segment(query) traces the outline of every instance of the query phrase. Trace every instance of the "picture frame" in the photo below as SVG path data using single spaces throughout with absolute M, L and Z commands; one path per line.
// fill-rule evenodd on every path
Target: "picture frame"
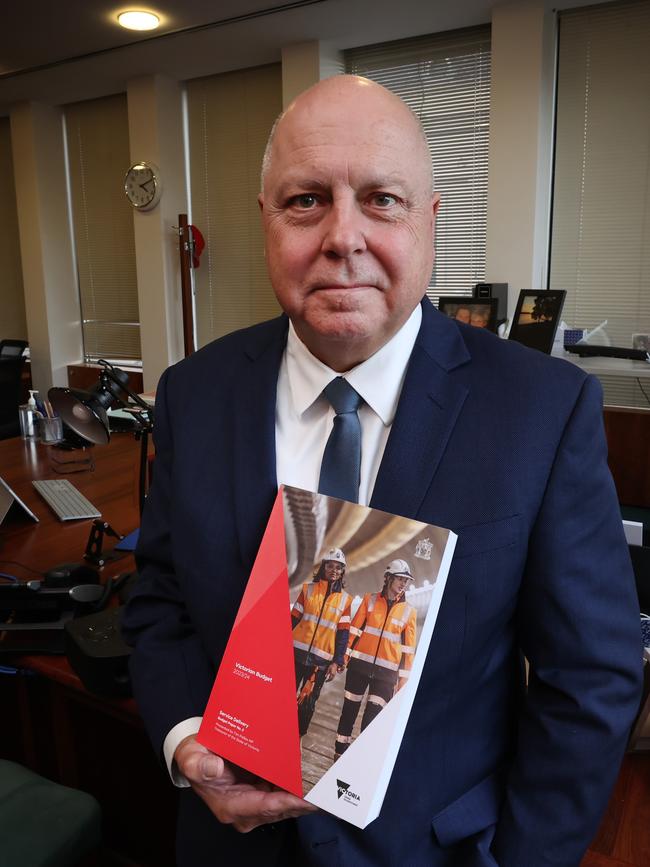
M 482 327 L 495 334 L 497 326 L 497 314 L 498 298 L 477 298 L 473 296 L 440 296 L 438 306 L 439 311 L 451 318 L 478 327 Z
M 556 332 L 559 324 L 567 290 L 521 290 L 517 303 L 509 335 L 509 340 L 514 340 L 539 351 L 550 354 L 552 350 Z

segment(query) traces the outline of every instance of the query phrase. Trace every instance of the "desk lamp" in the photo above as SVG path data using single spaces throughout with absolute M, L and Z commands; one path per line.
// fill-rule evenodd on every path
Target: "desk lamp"
M 95 444 L 104 445 L 109 442 L 110 435 L 107 410 L 114 402 L 131 414 L 136 424 L 135 437 L 140 440 L 139 503 L 141 515 L 144 507 L 146 482 L 148 439 L 153 427 L 153 409 L 128 387 L 128 373 L 99 358 L 98 362 L 102 367 L 98 384 L 89 392 L 67 388 L 55 387 L 48 390 L 48 397 L 55 411 L 59 414 L 63 421 L 74 433 Z

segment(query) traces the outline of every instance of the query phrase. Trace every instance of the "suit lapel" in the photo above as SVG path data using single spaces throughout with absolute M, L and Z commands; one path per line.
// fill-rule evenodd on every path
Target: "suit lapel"
M 457 327 L 433 309 L 426 298 L 423 303 L 423 320 L 409 364 L 397 411 L 381 464 L 370 506 L 406 516 L 416 516 L 446 447 L 468 391 L 450 375 L 454 369 L 470 361 L 470 357 Z M 251 568 L 277 491 L 275 443 L 275 411 L 278 373 L 286 341 L 288 319 L 283 316 L 250 333 L 243 350 L 247 360 L 238 386 L 239 392 L 233 414 L 233 478 L 235 514 L 243 563 Z
M 286 341 L 288 320 L 283 316 L 251 332 L 244 347 L 246 359 L 238 386 L 239 392 L 234 410 L 233 476 L 235 514 L 242 558 L 245 565 L 252 566 L 277 490 L 275 442 L 275 411 L 278 373 Z
M 428 300 L 424 298 L 422 323 L 409 364 L 397 411 L 379 470 L 370 505 L 375 508 L 406 516 L 416 516 L 430 486 L 468 392 L 467 387 L 454 379 L 450 374 L 456 368 L 470 361 L 470 356 L 458 328 L 449 320 L 434 310 Z

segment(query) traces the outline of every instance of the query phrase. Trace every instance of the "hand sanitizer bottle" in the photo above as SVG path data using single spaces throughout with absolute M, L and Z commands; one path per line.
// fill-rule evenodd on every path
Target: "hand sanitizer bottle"
M 29 390 L 30 397 L 27 403 L 19 407 L 19 418 L 21 431 L 21 435 L 24 439 L 33 441 L 38 440 L 38 427 L 37 422 L 38 418 L 43 418 L 42 413 L 38 412 L 35 396 L 39 392 L 36 390 Z

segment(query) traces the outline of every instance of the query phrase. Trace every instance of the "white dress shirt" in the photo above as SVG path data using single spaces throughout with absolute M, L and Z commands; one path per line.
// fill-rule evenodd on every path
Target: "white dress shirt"
M 362 436 L 359 503 L 365 506 L 369 503 L 397 407 L 411 353 L 421 324 L 422 313 L 419 304 L 402 328 L 377 352 L 358 366 L 342 374 L 331 369 L 316 358 L 299 339 L 291 323 L 278 377 L 275 424 L 277 482 L 317 492 L 322 458 L 326 443 L 333 426 L 334 410 L 321 392 L 336 377 L 342 375 L 364 400 L 359 410 Z M 163 746 L 164 756 L 173 782 L 178 786 L 190 785 L 173 764 L 173 756 L 182 739 L 198 732 L 202 717 L 194 717 L 177 724 L 166 736 Z

